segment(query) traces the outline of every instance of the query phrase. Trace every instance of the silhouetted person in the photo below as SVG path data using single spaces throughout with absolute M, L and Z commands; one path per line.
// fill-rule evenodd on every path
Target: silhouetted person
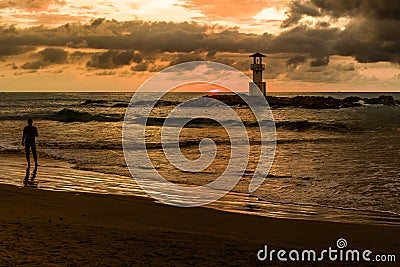
M 32 150 L 32 152 L 35 164 L 35 169 L 36 171 L 38 165 L 37 160 L 36 146 L 35 142 L 35 138 L 38 137 L 38 132 L 36 127 L 32 125 L 33 121 L 30 117 L 27 121 L 28 125 L 23 129 L 22 146 L 25 146 L 26 158 L 28 165 L 28 167 L 27 172 L 29 177 L 30 159 L 30 150 Z

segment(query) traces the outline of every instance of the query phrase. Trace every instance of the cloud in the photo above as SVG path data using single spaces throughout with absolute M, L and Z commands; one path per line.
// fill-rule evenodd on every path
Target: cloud
M 149 67 L 149 63 L 147 62 L 141 62 L 141 63 L 134 65 L 136 66 L 131 67 L 131 70 L 137 72 L 142 72 L 147 71 Z
M 268 59 L 266 70 L 264 76 L 267 79 L 276 79 L 282 75 L 283 74 L 287 73 L 288 69 L 287 63 L 287 59 L 283 59 L 279 58 L 275 59 L 276 58 L 270 58 L 272 59 Z
M 400 19 L 400 2 L 391 0 L 311 0 L 312 3 L 326 13 L 336 17 L 351 16 L 366 16 L 373 17 L 377 19 Z
M 350 64 L 344 64 L 346 65 L 338 64 L 332 64 L 334 65 L 326 66 L 314 67 L 306 65 L 301 65 L 296 69 L 288 71 L 285 76 L 284 79 L 292 81 L 298 81 L 316 83 L 335 83 L 346 82 L 362 78 L 359 73 L 359 72 L 355 70 L 354 65 Z
M 332 26 L 326 22 L 321 22 L 307 25 L 300 21 L 296 22 L 290 27 L 278 34 L 248 34 L 233 30 L 216 31 L 212 26 L 201 25 L 197 23 L 149 22 L 137 20 L 120 22 L 113 20 L 97 19 L 87 24 L 69 23 L 55 28 L 37 27 L 19 29 L 12 26 L 0 25 L 0 43 L 6 44 L 10 46 L 40 46 L 55 47 L 68 46 L 76 49 L 83 48 L 106 49 L 110 51 L 95 54 L 86 65 L 90 68 L 110 69 L 141 62 L 142 58 L 137 58 L 141 53 L 152 56 L 164 53 L 174 53 L 183 55 L 169 60 L 172 65 L 193 60 L 214 60 L 225 61 L 216 55 L 226 52 L 239 53 L 251 53 L 257 51 L 268 54 L 275 54 L 280 53 L 293 54 L 288 57 L 303 56 L 320 59 L 334 55 L 351 56 L 355 58 L 360 62 L 373 62 L 382 61 L 399 62 L 400 37 L 397 33 L 400 22 L 394 19 L 378 20 L 378 16 L 371 13 L 363 19 L 351 19 L 349 24 L 343 29 Z M 334 14 L 330 9 L 323 9 L 312 1 L 297 1 L 292 4 L 292 12 L 304 13 L 308 16 Z M 229 65 L 241 67 L 241 62 L 225 60 Z M 350 13 L 355 14 L 360 11 Z
M 192 52 L 197 50 L 231 52 L 237 52 L 241 51 L 252 52 L 256 50 L 266 51 L 266 43 L 270 40 L 270 35 L 258 35 L 241 33 L 237 31 L 227 30 L 220 32 L 212 32 L 210 28 L 196 23 L 178 23 L 131 21 L 121 22 L 100 20 L 100 22 L 83 25 L 75 23 L 70 23 L 59 27 L 53 28 L 35 27 L 23 29 L 11 29 L 15 32 L 10 32 L 10 26 L 0 26 L 0 43 L 15 44 L 19 45 L 23 44 L 53 46 L 73 46 L 81 44 L 90 48 L 116 50 L 137 50 L 148 53 L 157 52 Z
M 203 61 L 204 59 L 204 58 L 201 54 L 197 53 L 192 53 L 190 54 L 181 54 L 177 55 L 175 59 L 174 59 L 170 62 L 170 66 L 172 66 L 183 63 L 194 61 Z
M 311 3 L 307 1 L 294 1 L 289 4 L 290 9 L 291 10 L 286 13 L 288 14 L 288 18 L 283 22 L 281 26 L 284 28 L 286 28 L 293 25 L 297 23 L 302 19 L 304 15 L 312 16 L 313 17 L 320 16 L 321 14 L 317 7 Z
M 318 20 L 330 15 L 332 21 L 337 20 L 339 18 L 345 18 L 349 21 L 342 31 L 339 31 L 335 37 L 326 39 L 322 44 L 330 43 L 331 49 L 330 54 L 333 54 L 353 57 L 359 62 L 363 63 L 384 61 L 400 63 L 400 56 L 398 49 L 400 46 L 400 35 L 397 33 L 400 26 L 400 1 L 386 0 L 312 0 L 308 1 L 297 1 L 292 4 L 288 20 L 282 25 L 299 27 L 300 19 L 304 16 L 311 16 Z M 309 12 L 317 8 L 319 13 Z M 321 22 L 317 25 L 322 26 Z M 333 39 L 335 43 L 332 45 Z M 307 10 L 304 6 L 308 7 Z
M 68 54 L 65 50 L 56 48 L 47 48 L 40 52 L 39 51 L 39 55 L 42 57 L 42 61 L 47 62 L 53 64 L 61 64 L 66 62 Z
M 311 61 L 310 64 L 311 67 L 318 67 L 325 66 L 329 65 L 330 60 L 329 56 L 323 56 L 325 57 L 321 57 Z
M 65 1 L 55 0 L 4 0 L 0 1 L 0 9 L 9 8 L 21 9 L 26 10 L 31 12 L 35 12 L 48 10 L 51 6 L 61 6 L 65 4 Z
M 72 42 L 72 41 L 67 43 L 67 46 L 73 48 L 84 48 L 88 47 L 88 44 L 86 40 L 81 40 L 77 42 Z
M 285 31 L 278 35 L 265 34 L 261 35 L 241 33 L 235 30 L 226 30 L 219 32 L 213 32 L 212 28 L 194 23 L 177 23 L 133 21 L 119 22 L 100 19 L 86 25 L 72 23 L 54 28 L 35 27 L 24 29 L 10 29 L 5 26 L 0 27 L 0 43 L 24 45 L 65 46 L 78 47 L 82 45 L 89 48 L 115 50 L 131 50 L 140 51 L 147 54 L 169 52 L 190 53 L 196 51 L 211 51 L 209 57 L 218 52 L 229 52 L 252 53 L 256 51 L 267 53 L 294 53 L 309 54 L 314 57 L 329 55 L 332 51 L 333 41 L 338 33 L 338 29 L 326 28 L 313 29 L 302 25 Z M 107 62 L 107 54 L 105 59 L 93 59 L 89 65 L 96 67 L 107 65 L 106 67 L 115 67 Z M 121 64 L 113 62 L 117 66 Z
M 24 69 L 30 69 L 35 70 L 43 68 L 48 66 L 49 64 L 46 62 L 38 60 L 39 61 L 29 62 L 28 62 L 22 65 L 21 68 Z
M 26 74 L 37 73 L 37 70 L 33 69 L 32 70 L 26 71 L 18 71 L 13 74 L 15 76 L 25 75 Z
M 23 54 L 30 51 L 34 50 L 37 48 L 30 46 L 22 46 L 6 45 L 2 44 L 1 46 L 0 44 L 0 57 L 2 56 L 6 56 Z
M 60 74 L 64 72 L 62 69 L 58 69 L 60 70 L 55 70 L 51 72 L 54 74 Z
M 351 63 L 347 64 L 339 64 L 335 66 L 335 69 L 338 71 L 356 71 L 356 69 L 354 63 Z
M 351 56 L 355 57 L 359 62 L 363 63 L 385 61 L 397 63 L 400 63 L 400 56 L 399 52 L 400 42 L 400 35 L 397 33 L 400 26 L 400 21 L 388 20 L 363 20 L 361 21 L 354 21 L 347 26 L 346 30 L 341 33 L 334 47 L 335 51 L 340 55 Z
M 274 37 L 270 42 L 268 51 L 274 53 L 283 53 L 308 54 L 314 57 L 320 57 L 329 55 L 333 52 L 332 48 L 339 33 L 339 30 L 336 28 L 311 28 L 305 25 L 299 25 L 299 26 L 283 32 L 279 35 Z
M 37 53 L 39 55 L 40 59 L 36 61 L 24 63 L 21 67 L 23 69 L 30 69 L 35 70 L 44 68 L 52 64 L 61 64 L 66 63 L 68 54 L 65 50 L 57 48 L 47 48 Z
M 215 51 L 209 51 L 206 56 L 206 59 L 209 60 L 213 59 L 216 55 L 218 53 Z
M 142 55 L 133 51 L 124 51 L 110 50 L 103 53 L 96 53 L 86 65 L 88 67 L 102 69 L 111 69 L 118 68 L 125 65 L 130 65 L 132 62 L 139 63 L 143 61 Z
M 103 71 L 97 72 L 93 75 L 100 76 L 112 76 L 116 74 L 118 72 L 109 70 L 105 70 Z
M 88 17 L 86 15 L 68 14 L 54 12 L 50 13 L 50 11 L 38 12 L 21 12 L 17 13 L 13 10 L 8 16 L 0 17 L 0 22 L 10 24 L 22 25 L 27 25 L 31 24 L 36 25 L 45 25 L 53 28 L 53 25 L 57 25 L 76 22 L 77 23 L 88 20 Z
M 15 70 L 19 68 L 14 62 L 10 63 L 5 66 L 8 67 L 11 69 Z
M 291 57 L 291 58 L 287 60 L 286 65 L 289 66 L 296 68 L 299 64 L 307 62 L 307 57 L 305 56 L 299 55 L 295 55 L 297 56 Z

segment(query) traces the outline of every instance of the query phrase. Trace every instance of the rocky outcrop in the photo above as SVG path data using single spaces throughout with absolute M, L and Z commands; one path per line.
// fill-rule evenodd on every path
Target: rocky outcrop
M 129 103 L 117 103 L 115 104 L 111 107 L 118 108 L 127 108 L 129 105 Z
M 91 100 L 89 99 L 79 105 L 102 105 L 107 104 L 107 101 L 101 100 Z
M 364 98 L 365 104 L 375 104 L 394 106 L 398 104 L 394 99 L 392 96 L 385 96 L 383 95 L 377 98 L 365 99 Z
M 343 99 L 339 99 L 331 97 L 307 96 L 285 97 L 281 97 L 267 96 L 267 101 L 271 108 L 283 108 L 292 107 L 310 109 L 334 109 L 358 107 L 363 106 L 363 104 L 386 105 L 400 105 L 399 101 L 394 100 L 393 96 L 381 96 L 377 98 L 371 98 L 371 99 L 354 96 Z M 246 102 L 242 98 L 252 98 L 244 95 L 241 96 L 237 95 L 214 95 L 212 96 L 206 96 L 206 97 L 218 100 L 230 106 L 247 106 Z M 253 103 L 257 103 L 257 101 L 252 100 Z
M 302 96 L 297 96 L 292 98 L 272 97 L 267 97 L 267 100 L 271 107 L 275 108 L 286 107 L 296 107 L 310 109 L 337 109 L 341 108 L 344 104 L 342 100 L 331 97 L 326 98 L 324 97 Z

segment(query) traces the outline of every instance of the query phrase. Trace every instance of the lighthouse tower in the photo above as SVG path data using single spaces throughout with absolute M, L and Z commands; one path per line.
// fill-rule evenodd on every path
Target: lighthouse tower
M 262 74 L 266 67 L 266 65 L 262 63 L 262 58 L 266 58 L 266 56 L 260 53 L 257 53 L 250 56 L 250 57 L 254 58 L 254 62 L 251 66 L 251 70 L 253 71 L 253 83 L 250 83 L 249 88 L 249 95 L 252 96 L 266 96 L 266 84 L 267 83 L 263 82 L 263 78 Z

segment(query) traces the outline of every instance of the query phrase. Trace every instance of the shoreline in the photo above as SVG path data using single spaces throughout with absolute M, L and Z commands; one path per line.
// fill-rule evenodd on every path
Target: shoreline
M 321 222 L 330 222 L 347 223 L 363 225 L 387 225 L 400 226 L 400 216 L 392 212 L 363 210 L 307 204 L 289 203 L 284 203 L 262 200 L 255 196 L 246 195 L 235 192 L 231 192 L 219 200 L 204 207 L 204 208 L 227 212 L 268 218 L 301 220 Z M 62 160 L 58 160 L 45 157 L 39 155 L 39 164 L 38 177 L 39 185 L 36 190 L 55 192 L 91 193 L 97 195 L 106 195 L 141 197 L 155 201 L 151 197 L 146 194 L 131 178 L 114 174 L 110 174 L 88 170 L 82 170 L 78 168 L 74 168 L 75 165 Z M 23 187 L 22 181 L 25 174 L 26 163 L 23 154 L 15 153 L 0 153 L 0 185 L 11 185 L 19 187 Z
M 133 196 L 101 195 L 88 193 L 55 192 L 0 184 L 0 235 L 1 239 L 0 264 L 39 264 L 43 265 L 88 264 L 100 264 L 111 265 L 123 263 L 128 264 L 176 265 L 205 264 L 212 266 L 223 264 L 244 265 L 257 265 L 256 252 L 265 245 L 275 248 L 294 249 L 322 249 L 334 246 L 339 238 L 345 238 L 353 249 L 370 249 L 376 253 L 387 253 L 396 254 L 400 241 L 395 237 L 400 235 L 400 227 L 283 219 L 269 218 L 228 212 L 205 208 L 179 208 L 156 203 L 150 199 Z

